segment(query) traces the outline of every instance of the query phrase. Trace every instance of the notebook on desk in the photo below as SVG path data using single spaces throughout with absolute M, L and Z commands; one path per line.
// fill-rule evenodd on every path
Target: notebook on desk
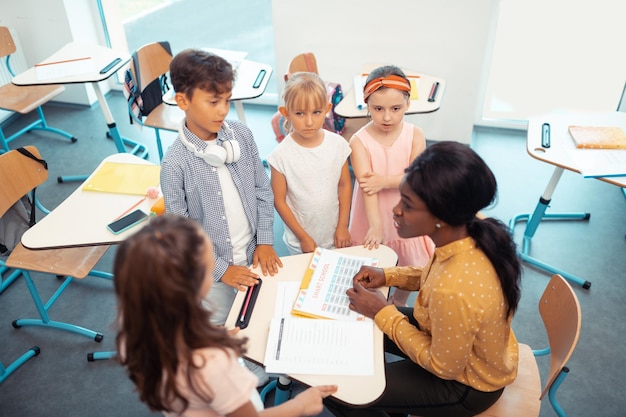
M 582 149 L 626 149 L 626 136 L 620 127 L 608 126 L 569 126 L 568 130 L 577 148 Z
M 159 185 L 160 181 L 160 166 L 151 164 L 141 164 L 110 162 L 104 162 L 90 178 L 83 185 L 82 190 L 87 191 L 107 192 L 121 194 L 146 195 L 148 187 L 155 187 Z

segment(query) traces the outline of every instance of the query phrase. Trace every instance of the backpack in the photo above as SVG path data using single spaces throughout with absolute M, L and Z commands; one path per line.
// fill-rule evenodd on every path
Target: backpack
M 128 102 L 129 108 L 132 113 L 129 117 L 132 125 L 134 115 L 137 120 L 140 120 L 161 104 L 163 95 L 169 90 L 167 75 L 165 74 L 149 83 L 141 92 L 140 89 L 142 85 L 140 77 L 140 71 L 139 60 L 136 52 L 132 54 L 132 62 L 130 67 L 124 72 L 124 94 Z M 160 42 L 160 44 L 171 56 L 171 49 L 168 42 Z M 130 69 L 134 67 L 134 72 Z
M 20 241 L 24 232 L 34 225 L 36 221 L 35 216 L 35 189 L 32 190 L 32 199 L 25 195 L 8 209 L 0 219 L 0 257 L 7 257 L 10 253 Z M 26 156 L 39 162 L 47 171 L 48 167 L 46 161 L 38 158 L 27 150 L 23 148 L 18 148 L 17 151 Z
M 345 125 L 345 118 L 337 115 L 334 110 L 336 106 L 344 97 L 341 84 L 333 82 L 325 82 L 328 99 L 331 104 L 331 109 L 326 116 L 323 127 L 325 129 L 340 134 L 343 132 Z M 271 119 L 271 124 L 275 134 L 276 140 L 280 143 L 288 133 L 285 125 L 286 121 L 284 117 L 280 112 L 276 112 Z M 300 62 L 304 63 L 305 68 L 301 68 L 304 70 L 317 73 L 317 66 L 315 56 L 311 52 L 298 55 L 292 62 L 299 58 Z M 287 73 L 284 77 L 286 82 L 290 74 Z

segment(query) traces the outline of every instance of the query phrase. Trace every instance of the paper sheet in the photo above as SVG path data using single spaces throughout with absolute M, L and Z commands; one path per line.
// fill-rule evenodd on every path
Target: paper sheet
M 353 77 L 353 90 L 355 97 L 355 102 L 357 109 L 361 110 L 366 108 L 366 104 L 364 100 L 363 88 L 364 88 L 367 77 L 368 76 L 358 75 Z
M 362 322 L 284 317 L 273 319 L 271 323 L 264 362 L 266 372 L 273 373 L 324 375 L 373 375 L 374 354 L 373 343 L 373 321 Z
M 589 178 L 603 177 L 622 176 L 626 176 L 626 150 L 592 149 L 570 149 L 569 154 L 572 159 L 577 170 L 579 170 L 584 177 Z
M 309 317 L 343 320 L 361 321 L 367 318 L 349 309 L 349 299 L 346 294 L 346 290 L 352 287 L 352 279 L 362 265 L 376 265 L 378 261 L 376 258 L 349 255 L 333 250 L 317 248 L 314 254 L 306 274 L 302 281 L 301 288 L 293 307 L 293 314 Z
M 277 283 L 277 292 L 273 318 L 289 317 L 300 288 L 300 282 L 296 281 L 281 281 Z
M 43 80 L 59 78 L 78 75 L 87 73 L 91 73 L 95 71 L 94 63 L 90 56 L 69 60 L 53 62 L 45 62 L 35 65 L 35 71 L 38 80 Z

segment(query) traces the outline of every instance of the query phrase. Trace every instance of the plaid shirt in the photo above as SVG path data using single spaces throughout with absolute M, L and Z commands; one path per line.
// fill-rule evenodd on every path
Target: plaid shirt
M 233 249 L 217 170 L 195 155 L 177 138 L 164 156 L 161 167 L 161 186 L 165 201 L 166 211 L 194 219 L 200 223 L 213 241 L 216 262 L 214 274 L 215 281 L 219 281 L 229 265 L 233 264 Z M 241 149 L 241 158 L 236 162 L 226 165 L 241 198 L 247 219 L 252 229 L 253 238 L 248 245 L 246 252 L 248 263 L 252 265 L 253 255 L 257 244 L 273 245 L 274 200 L 269 178 L 259 156 L 259 152 L 252 133 L 246 125 L 237 121 L 227 121 Z M 200 150 L 208 145 L 192 133 L 184 126 L 183 131 L 187 140 Z M 222 127 L 217 138 L 218 144 L 233 137 Z

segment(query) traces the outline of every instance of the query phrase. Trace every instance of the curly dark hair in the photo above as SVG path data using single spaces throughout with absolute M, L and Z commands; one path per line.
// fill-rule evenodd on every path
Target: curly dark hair
M 114 263 L 114 285 L 118 303 L 118 318 L 119 330 L 116 339 L 120 360 L 137 389 L 141 400 L 153 410 L 182 412 L 188 407 L 188 401 L 181 393 L 176 384 L 176 377 L 180 364 L 186 364 L 188 384 L 197 395 L 210 401 L 211 394 L 199 388 L 192 375 L 198 368 L 191 359 L 195 350 L 210 347 L 229 349 L 242 356 L 246 339 L 236 339 L 230 336 L 224 327 L 218 327 L 210 322 L 211 313 L 203 306 L 200 291 L 205 279 L 207 268 L 212 268 L 212 258 L 207 262 L 207 250 L 212 254 L 212 244 L 199 224 L 192 220 L 170 214 L 165 214 L 152 220 L 143 228 L 123 242 L 118 248 Z

